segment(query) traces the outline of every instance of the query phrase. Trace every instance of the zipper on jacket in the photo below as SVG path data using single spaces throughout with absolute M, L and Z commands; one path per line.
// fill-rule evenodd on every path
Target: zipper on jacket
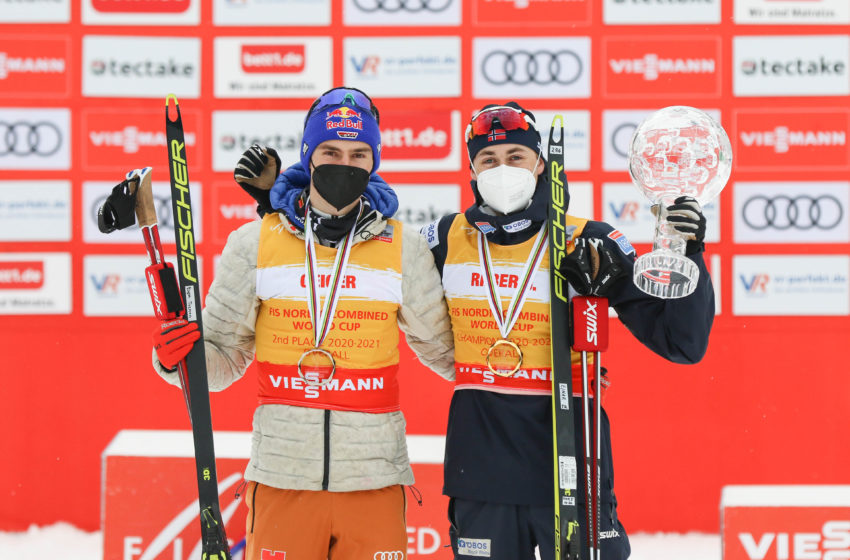
M 329 482 L 330 445 L 330 415 L 331 411 L 328 409 L 324 409 L 324 458 L 323 469 L 322 490 L 328 490 Z

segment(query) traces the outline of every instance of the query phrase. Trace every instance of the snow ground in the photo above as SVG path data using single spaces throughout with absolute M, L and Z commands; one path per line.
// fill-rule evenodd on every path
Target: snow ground
M 62 558 L 62 560 L 102 560 L 102 536 L 100 532 L 87 533 L 67 523 L 58 523 L 51 526 L 41 527 L 31 526 L 26 532 L 8 533 L 0 532 L 0 557 L 18 560 L 43 560 L 51 558 Z M 694 533 L 681 534 L 665 533 L 648 534 L 641 533 L 630 536 L 632 547 L 631 560 L 721 560 L 721 548 L 719 535 Z

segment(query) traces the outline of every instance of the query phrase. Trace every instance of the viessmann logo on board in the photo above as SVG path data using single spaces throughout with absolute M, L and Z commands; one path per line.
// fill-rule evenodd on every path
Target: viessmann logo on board
M 91 0 L 92 6 L 96 11 L 106 13 L 181 13 L 186 11 L 190 5 L 190 0 Z
M 611 38 L 605 44 L 604 49 L 606 62 L 605 83 L 604 89 L 608 95 L 634 97 L 676 94 L 701 95 L 720 95 L 720 41 L 714 38 L 698 39 L 681 37 L 661 41 L 636 38 Z
M 763 168 L 767 169 L 786 168 L 812 169 L 817 168 L 845 169 L 850 168 L 850 153 L 848 149 L 848 132 L 850 128 L 850 110 L 835 109 L 822 111 L 740 111 L 735 115 L 736 165 L 744 169 Z
M 305 45 L 242 45 L 240 59 L 242 71 L 248 73 L 295 73 L 302 72 L 305 67 Z
M 82 124 L 84 139 L 82 145 L 84 165 L 86 169 L 104 169 L 127 170 L 138 166 L 139 161 L 158 161 L 165 151 L 166 141 L 165 131 L 156 126 L 161 116 L 160 111 L 128 110 L 121 111 L 111 110 L 85 110 L 82 116 Z M 192 109 L 182 110 L 184 124 L 186 145 L 191 148 L 195 147 L 199 122 L 198 113 Z M 190 152 L 193 163 L 198 164 L 197 158 L 203 155 Z
M 27 95 L 40 96 L 63 96 L 68 93 L 69 85 L 68 58 L 69 60 L 69 38 L 36 37 L 30 36 L 7 36 L 0 38 L 0 97 Z

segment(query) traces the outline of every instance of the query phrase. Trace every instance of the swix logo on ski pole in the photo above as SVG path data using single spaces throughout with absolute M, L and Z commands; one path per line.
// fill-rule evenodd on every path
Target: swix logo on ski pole
M 184 143 L 172 139 L 171 144 L 172 170 L 175 185 L 180 197 L 175 200 L 177 213 L 176 220 L 179 233 L 179 252 L 181 269 L 185 278 L 193 282 L 198 282 L 192 273 L 195 258 L 195 248 L 193 231 L 192 210 L 190 205 L 186 200 L 189 195 L 188 178 L 188 172 L 184 155 L 185 151 Z
M 592 344 L 597 344 L 597 313 L 598 303 L 588 301 L 586 310 L 585 308 L 582 312 L 586 319 L 586 324 L 585 335 L 586 341 Z
M 738 534 L 738 540 L 749 560 L 845 560 L 850 559 L 850 520 L 831 520 L 824 523 L 820 533 L 796 532 L 768 532 L 756 535 L 748 532 L 742 532 Z

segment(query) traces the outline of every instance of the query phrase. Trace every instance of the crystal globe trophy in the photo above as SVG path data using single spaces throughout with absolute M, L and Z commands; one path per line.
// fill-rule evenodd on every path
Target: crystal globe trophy
M 698 266 L 685 255 L 686 239 L 667 219 L 667 208 L 680 196 L 692 196 L 703 206 L 715 198 L 724 187 L 731 173 L 732 153 L 728 137 L 722 126 L 701 110 L 685 106 L 670 106 L 657 111 L 645 119 L 634 132 L 629 149 L 629 172 L 633 182 L 655 207 L 657 222 L 652 252 L 638 258 L 634 266 L 633 281 L 643 292 L 664 299 L 685 297 L 695 290 L 699 276 Z

